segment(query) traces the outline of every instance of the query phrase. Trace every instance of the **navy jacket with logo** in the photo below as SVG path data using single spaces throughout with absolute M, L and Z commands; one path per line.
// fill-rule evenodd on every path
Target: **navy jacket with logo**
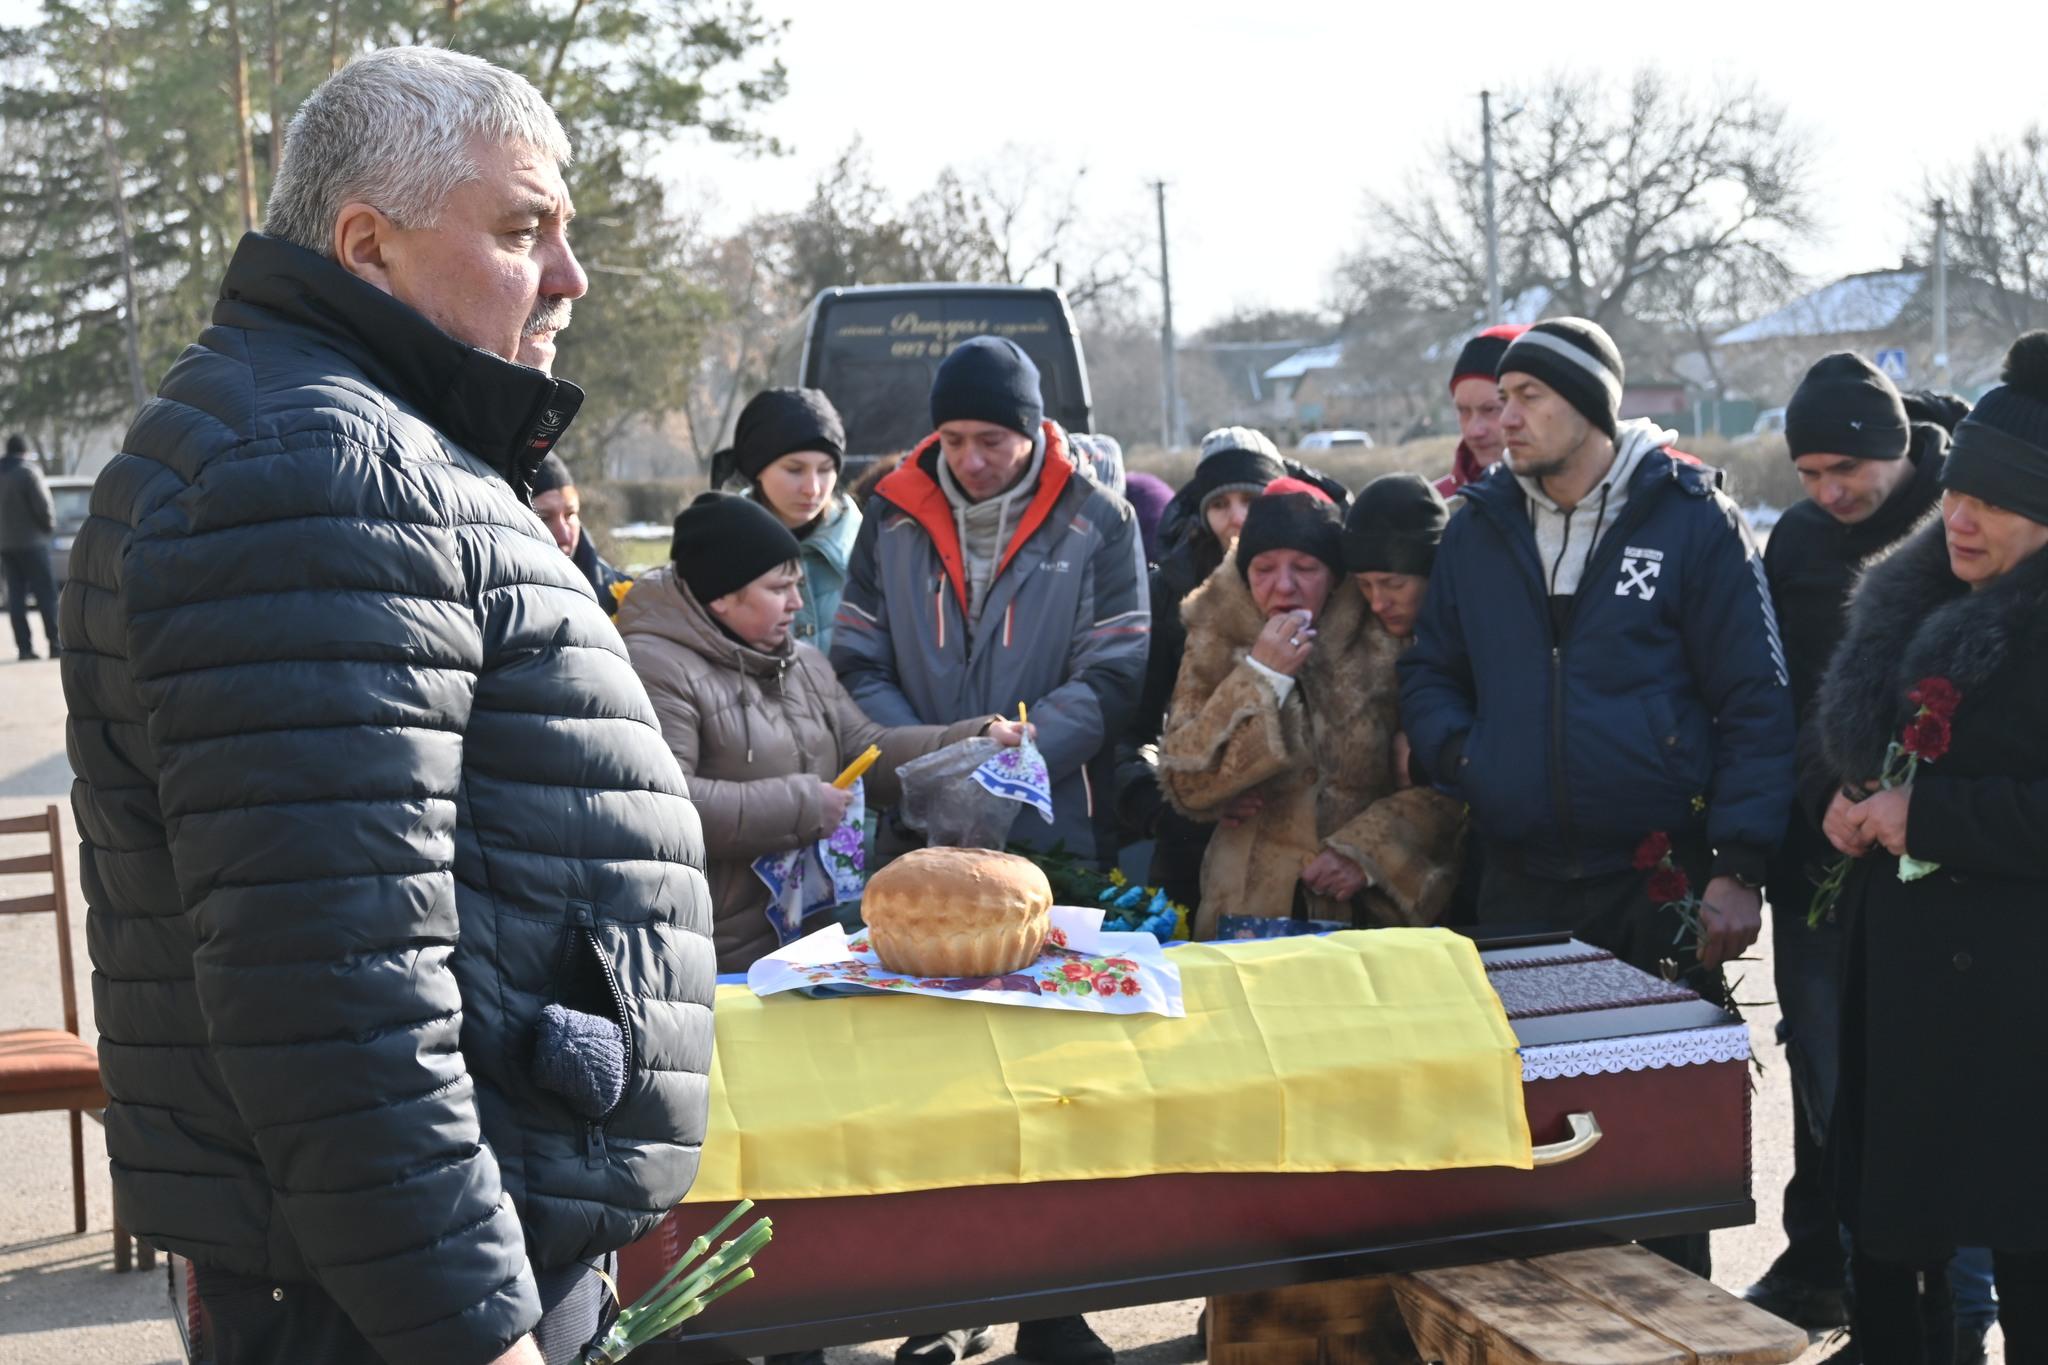
M 1415 751 L 1444 790 L 1470 804 L 1476 828 L 1491 847 L 1511 851 L 1531 874 L 1571 879 L 1627 868 L 1635 845 L 1648 832 L 1704 828 L 1717 852 L 1716 869 L 1760 882 L 1767 853 L 1783 833 L 1793 786 L 1793 723 L 1783 653 L 1759 555 L 1735 504 L 1719 491 L 1719 472 L 1658 450 L 1645 457 L 1631 479 L 1626 507 L 1593 551 L 1567 623 L 1554 627 L 1524 491 L 1504 466 L 1463 490 L 1467 505 L 1445 529 L 1413 646 L 1400 661 L 1403 724 Z

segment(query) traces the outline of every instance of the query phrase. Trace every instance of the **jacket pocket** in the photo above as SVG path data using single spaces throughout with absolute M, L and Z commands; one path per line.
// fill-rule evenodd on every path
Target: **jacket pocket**
M 585 1154 L 588 1164 L 599 1165 L 605 1161 L 605 1126 L 623 1104 L 632 1086 L 638 1053 L 629 1003 L 618 972 L 603 946 L 594 905 L 571 901 L 549 1001 L 536 1028 L 533 1067 L 534 1082 L 554 1094 L 585 1123 Z

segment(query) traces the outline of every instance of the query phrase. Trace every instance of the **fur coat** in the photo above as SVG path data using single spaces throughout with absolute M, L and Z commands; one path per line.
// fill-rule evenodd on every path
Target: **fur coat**
M 1304 891 L 1308 917 L 1376 924 L 1428 924 L 1441 913 L 1455 886 L 1464 827 L 1463 806 L 1427 788 L 1396 789 L 1391 743 L 1398 728 L 1395 662 L 1403 645 L 1384 631 L 1350 583 L 1339 583 L 1317 622 L 1317 642 L 1284 703 L 1277 704 L 1271 683 L 1246 661 L 1265 623 L 1231 555 L 1182 605 L 1188 638 L 1160 745 L 1160 784 L 1174 807 L 1189 818 L 1214 823 L 1227 800 L 1256 788 L 1266 799 L 1257 818 L 1217 830 L 1204 857 L 1196 937 L 1213 938 L 1220 915 L 1291 915 L 1302 869 L 1327 847 L 1361 866 L 1371 879 L 1356 908 Z
M 1907 810 L 1907 849 L 1940 869 L 1908 884 L 1897 879 L 1897 860 L 1878 847 L 1853 869 L 1837 908 L 1847 929 L 1841 1084 L 1830 1143 L 1843 1215 L 1864 1252 L 1882 1260 L 1924 1263 L 1961 1244 L 2034 1254 L 2048 1249 L 2048 1184 L 2040 1178 L 2036 1151 L 2048 1114 L 2038 1079 L 2048 1073 L 2048 1032 L 2041 1028 L 2039 999 L 2048 950 L 2048 628 L 2048 552 L 2037 553 L 1974 592 L 1950 572 L 1943 525 L 1936 519 L 1867 571 L 1851 607 L 1848 633 L 1829 668 L 1818 699 L 1821 748 L 1836 781 L 1875 777 L 1889 744 L 1917 708 L 1905 695 L 1924 677 L 1946 677 L 1960 693 L 1948 751 L 1916 773 Z

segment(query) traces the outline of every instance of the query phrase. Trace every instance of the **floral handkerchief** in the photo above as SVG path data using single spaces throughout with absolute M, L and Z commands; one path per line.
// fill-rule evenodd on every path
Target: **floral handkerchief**
M 1047 824 L 1053 823 L 1054 817 L 1048 769 L 1041 753 L 1033 740 L 1026 738 L 1020 746 L 1001 748 L 971 774 L 972 780 L 992 795 L 1020 802 L 1037 811 Z
M 914 994 L 995 1004 L 1113 1014 L 1154 1013 L 1174 1018 L 1185 1017 L 1179 970 L 1151 934 L 1101 931 L 1101 910 L 1056 906 L 1051 909 L 1052 934 L 1039 958 L 1019 971 L 1001 977 L 928 979 L 902 976 L 888 971 L 873 953 L 864 933 L 851 935 L 835 922 L 755 962 L 746 975 L 749 987 L 760 997 L 795 990 L 816 996 L 865 993 Z
M 857 779 L 851 788 L 853 798 L 845 818 L 827 838 L 783 853 L 764 855 L 753 862 L 752 869 L 769 890 L 771 902 L 766 915 L 784 946 L 799 937 L 804 919 L 839 904 L 859 900 L 864 888 L 864 784 Z

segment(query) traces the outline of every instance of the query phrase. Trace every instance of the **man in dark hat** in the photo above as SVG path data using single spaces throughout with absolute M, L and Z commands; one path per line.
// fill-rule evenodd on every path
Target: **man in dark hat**
M 1111 745 L 1139 689 L 1151 623 L 1136 514 L 1124 500 L 1078 472 L 1061 428 L 1045 419 L 1037 367 L 1012 340 L 983 336 L 964 341 L 939 366 L 929 400 L 934 431 L 874 492 L 850 561 L 848 582 L 835 623 L 831 662 L 850 693 L 873 719 L 884 725 L 949 724 L 974 716 L 1014 713 L 1025 702 L 1052 781 L 1054 824 L 1020 820 L 1011 838 L 1105 865 L 1114 852 L 1109 812 Z M 1019 1325 L 1017 1354 L 1048 1365 L 1109 1365 L 1115 1354 L 1078 1315 Z M 905 1342 L 898 1358 L 940 1365 L 987 1347 L 987 1332 L 957 1332 Z M 905 832 L 887 828 L 877 837 L 886 849 L 902 849 Z
M 51 551 L 55 525 L 54 505 L 42 474 L 30 457 L 27 440 L 18 433 L 7 437 L 4 457 L 0 457 L 0 572 L 4 572 L 8 611 L 20 660 L 29 662 L 38 658 L 30 631 L 29 600 L 33 596 L 41 614 L 48 653 L 54 658 L 60 651 L 56 590 Z
M 615 568 L 599 555 L 596 546 L 580 519 L 580 497 L 567 464 L 552 451 L 542 461 L 534 476 L 532 505 L 556 543 L 582 573 L 607 613 L 616 617 L 618 602 L 634 581 L 631 576 Z
M 1789 509 L 1773 529 L 1763 560 L 1782 630 L 1793 705 L 1802 731 L 1813 722 L 1811 708 L 1827 665 L 1846 629 L 1849 595 L 1864 564 L 1903 540 L 1934 510 L 1950 439 L 1937 420 L 1916 420 L 1892 382 L 1865 358 L 1845 351 L 1824 357 L 1809 370 L 1787 406 L 1785 439 L 1808 498 Z M 1846 1324 L 1842 1231 L 1821 1155 L 1840 1071 L 1842 925 L 1831 919 L 1809 926 L 1808 906 L 1836 855 L 1805 802 L 1797 802 L 1769 869 L 1775 987 L 1783 1016 L 1779 1029 L 1793 1080 L 1794 1164 L 1784 1195 L 1785 1248 L 1744 1297 L 1781 1317 L 1816 1331 Z M 1995 1315 L 1982 1251 L 1952 1261 L 1959 1320 L 1979 1344 Z M 1930 419 L 1953 416 L 1956 400 L 1947 395 L 1914 395 Z
M 1416 753 L 1438 787 L 1468 802 L 1487 860 L 1479 907 L 1481 922 L 1536 922 L 1567 931 L 1636 965 L 1717 987 L 1718 969 L 1757 938 L 1767 857 L 1782 835 L 1792 790 L 1792 716 L 1781 648 L 1756 546 L 1715 472 L 1671 452 L 1672 432 L 1618 417 L 1624 368 L 1611 338 L 1590 320 L 1544 321 L 1510 343 L 1499 363 L 1507 460 L 1464 492 L 1466 507 L 1446 527 L 1412 647 L 1401 659 L 1403 724 Z M 1700 899 L 1701 942 L 1680 944 L 1678 910 L 1650 896 L 1636 850 L 1650 833 L 1668 834 L 1675 861 Z M 1705 1274 L 1705 1237 L 1673 1250 L 1674 1258 Z

